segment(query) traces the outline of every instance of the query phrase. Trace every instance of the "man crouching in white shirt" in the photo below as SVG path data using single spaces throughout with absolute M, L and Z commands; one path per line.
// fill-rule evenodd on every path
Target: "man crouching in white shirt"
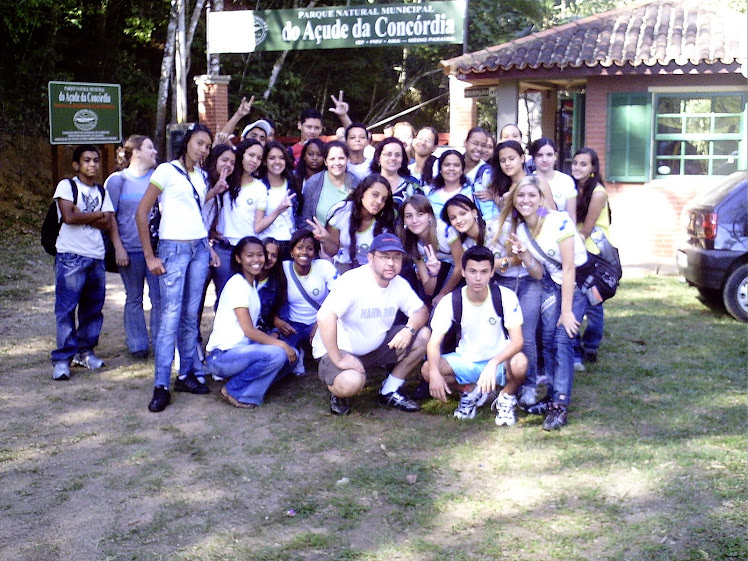
M 380 404 L 409 412 L 420 411 L 420 406 L 399 391 L 407 375 L 423 358 L 430 333 L 425 325 L 429 316 L 427 308 L 404 279 L 398 276 L 405 253 L 401 241 L 393 234 L 385 233 L 374 237 L 368 255 L 368 264 L 347 272 L 338 279 L 317 314 L 318 328 L 313 340 L 313 356 L 319 360 L 318 375 L 331 392 L 330 409 L 334 415 L 348 415 L 351 410 L 349 399 L 361 392 L 366 382 L 366 368 L 396 364 L 383 383 L 377 398 Z M 408 318 L 406 325 L 393 325 L 398 311 L 402 311 Z

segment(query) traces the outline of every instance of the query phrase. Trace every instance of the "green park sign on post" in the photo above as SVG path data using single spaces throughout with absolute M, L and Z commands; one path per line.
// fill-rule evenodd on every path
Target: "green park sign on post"
M 403 46 L 426 44 L 462 44 L 466 0 L 447 1 L 406 4 L 368 4 L 349 6 L 259 11 L 235 11 L 209 12 L 208 21 L 208 53 L 243 53 L 257 51 L 272 51 L 393 46 Z
M 50 81 L 48 85 L 49 96 L 50 144 L 118 144 L 122 142 L 121 109 L 121 93 L 119 84 L 106 84 L 63 82 Z

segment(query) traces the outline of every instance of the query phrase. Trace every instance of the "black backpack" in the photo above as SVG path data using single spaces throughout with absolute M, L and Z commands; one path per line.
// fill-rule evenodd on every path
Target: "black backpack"
M 41 244 L 45 250 L 49 255 L 56 256 L 57 252 L 56 247 L 56 243 L 62 223 L 62 218 L 58 216 L 58 203 L 54 199 L 49 206 L 41 227 L 41 234 L 40 238 Z M 105 267 L 107 271 L 112 272 L 118 271 L 114 255 L 114 249 L 109 236 L 102 232 L 105 248 Z M 69 178 L 73 199 L 73 204 L 77 206 L 78 198 L 78 188 L 76 182 L 71 178 Z M 100 193 L 102 208 L 104 202 L 105 194 L 105 190 L 104 186 L 100 184 L 95 184 Z
M 49 206 L 41 227 L 41 244 L 45 250 L 49 255 L 56 256 L 57 252 L 56 247 L 56 243 L 62 223 L 62 217 L 58 215 L 58 203 L 54 199 Z M 73 204 L 77 206 L 78 196 L 78 188 L 76 182 L 72 179 L 68 179 L 71 186 L 73 200 Z M 104 196 L 103 187 L 99 186 L 102 197 Z
M 461 330 L 462 308 L 462 301 L 461 286 L 451 292 L 453 315 L 453 319 L 452 324 L 444 337 L 442 344 L 442 354 L 453 352 L 456 348 L 460 338 Z M 502 330 L 506 339 L 509 340 L 509 335 L 503 321 L 503 304 L 499 286 L 492 282 L 488 285 L 494 308 L 501 321 Z

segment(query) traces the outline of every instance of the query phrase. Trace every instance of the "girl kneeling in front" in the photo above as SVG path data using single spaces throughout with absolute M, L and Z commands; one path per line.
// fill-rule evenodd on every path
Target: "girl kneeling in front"
M 254 408 L 261 404 L 270 385 L 288 371 L 288 367 L 297 361 L 297 352 L 287 344 L 261 331 L 257 327 L 261 304 L 255 285 L 255 279 L 262 271 L 266 257 L 262 242 L 253 235 L 239 240 L 232 253 L 231 264 L 235 273 L 226 284 L 215 315 L 214 328 L 208 343 L 207 369 L 211 374 L 230 379 L 221 390 L 222 397 L 230 404 L 240 408 Z

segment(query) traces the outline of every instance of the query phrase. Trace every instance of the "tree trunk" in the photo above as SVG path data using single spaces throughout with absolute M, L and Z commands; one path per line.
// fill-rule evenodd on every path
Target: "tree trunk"
M 216 53 L 208 55 L 207 73 L 210 75 L 220 75 L 220 55 Z M 215 12 L 222 12 L 224 8 L 224 4 L 223 0 L 213 0 L 211 10 Z
M 263 94 L 263 99 L 268 99 L 274 87 L 278 77 L 289 51 L 283 51 L 273 66 L 266 90 Z
M 268 99 L 271 93 L 274 88 L 280 72 L 287 57 L 289 51 L 283 51 L 273 66 L 266 90 L 263 94 L 263 99 Z M 316 5 L 316 0 L 311 0 L 306 7 L 308 9 L 312 8 Z M 298 1 L 294 1 L 293 7 L 294 9 L 298 8 Z
M 185 45 L 185 76 L 188 74 L 191 62 L 191 45 L 193 41 L 195 32 L 203 9 L 205 5 L 205 0 L 197 0 L 193 9 L 189 25 L 186 32 Z M 186 9 L 189 6 L 185 6 Z
M 161 68 L 157 102 L 156 127 L 153 135 L 155 144 L 160 154 L 165 154 L 165 132 L 170 89 L 170 78 L 174 63 L 175 46 L 177 22 L 177 0 L 172 0 L 163 58 Z
M 187 53 L 188 53 L 185 10 L 185 3 L 189 0 L 176 0 L 177 6 L 176 52 L 175 61 L 175 76 L 176 96 L 174 100 L 176 107 L 176 119 L 177 123 L 182 123 L 186 122 L 187 114 L 186 91 Z

